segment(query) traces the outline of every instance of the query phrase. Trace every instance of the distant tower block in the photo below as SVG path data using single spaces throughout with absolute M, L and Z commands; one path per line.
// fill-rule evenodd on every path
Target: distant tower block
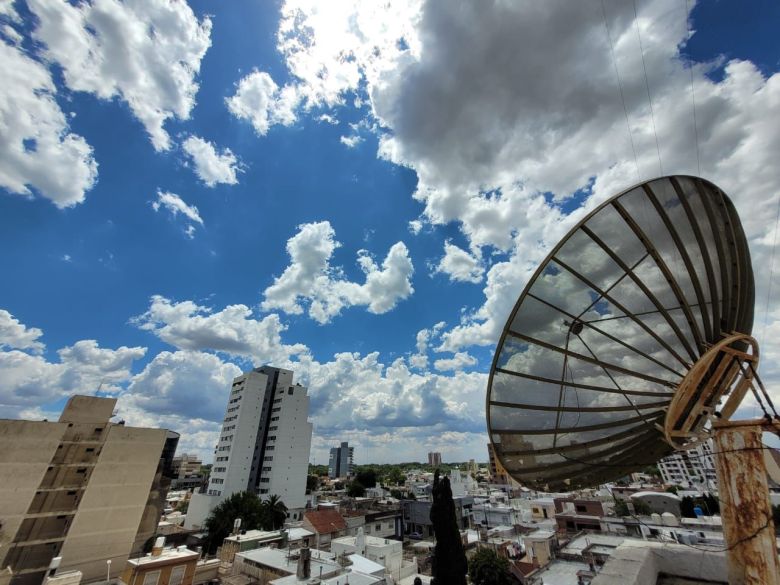
M 348 442 L 342 442 L 339 447 L 335 447 L 330 449 L 329 467 L 328 472 L 330 478 L 334 479 L 352 476 L 353 472 L 353 466 L 354 448 L 349 446 Z
M 436 467 L 441 466 L 442 462 L 442 457 L 440 452 L 428 452 L 428 465 Z

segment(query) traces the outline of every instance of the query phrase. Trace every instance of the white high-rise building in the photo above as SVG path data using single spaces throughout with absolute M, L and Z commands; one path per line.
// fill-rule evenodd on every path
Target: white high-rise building
M 245 373 L 235 378 L 232 384 L 221 433 L 216 447 L 213 466 L 206 494 L 194 494 L 188 509 L 185 528 L 201 527 L 211 510 L 234 492 L 253 491 L 264 499 L 277 494 L 287 507 L 293 519 L 298 519 L 306 503 L 305 493 L 313 423 L 308 422 L 309 400 L 306 387 L 293 383 L 293 371 L 264 366 Z
M 716 471 L 710 441 L 706 441 L 691 449 L 684 451 L 677 451 L 658 462 L 657 466 L 665 483 L 679 485 L 686 487 L 707 490 L 715 489 L 717 485 Z

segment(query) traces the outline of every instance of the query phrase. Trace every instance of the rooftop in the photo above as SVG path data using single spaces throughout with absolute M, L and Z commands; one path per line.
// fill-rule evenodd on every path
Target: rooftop
M 534 576 L 540 577 L 545 585 L 571 585 L 577 583 L 577 573 L 580 571 L 589 571 L 589 567 L 586 563 L 560 560 L 555 560 Z
M 337 510 L 333 509 L 322 509 L 320 510 L 305 512 L 304 517 L 312 526 L 317 533 L 321 534 L 334 532 L 343 530 L 347 528 L 345 520 Z
M 133 559 L 128 559 L 128 564 L 135 566 L 143 566 L 158 563 L 164 563 L 174 561 L 196 559 L 200 556 L 198 552 L 191 550 L 184 546 L 173 548 L 164 548 L 160 554 L 155 556 L 148 554 L 142 557 Z

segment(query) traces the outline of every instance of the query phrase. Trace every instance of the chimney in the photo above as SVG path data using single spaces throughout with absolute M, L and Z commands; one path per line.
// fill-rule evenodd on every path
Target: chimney
M 240 529 L 242 522 L 241 518 L 237 518 L 234 520 L 233 531 L 233 535 L 237 535 L 240 533 Z
M 310 550 L 307 546 L 299 550 L 300 555 L 297 564 L 296 575 L 298 579 L 308 579 L 311 575 Z
M 155 557 L 161 555 L 164 548 L 165 542 L 165 537 L 160 536 L 156 539 L 153 547 L 151 552 L 151 556 Z
M 359 527 L 356 538 L 356 553 L 359 555 L 365 555 L 366 541 L 364 532 L 363 527 Z

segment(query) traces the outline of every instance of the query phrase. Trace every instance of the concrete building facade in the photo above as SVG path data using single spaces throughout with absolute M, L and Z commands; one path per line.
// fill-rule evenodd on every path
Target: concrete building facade
M 165 463 L 164 450 L 174 449 L 179 436 L 162 429 L 136 428 L 110 422 L 117 399 L 74 395 L 67 403 L 58 422 L 10 420 L 0 420 L 0 526 L 0 569 L 12 585 L 39 585 L 53 557 L 61 556 L 60 571 L 82 571 L 84 582 L 106 577 L 107 561 L 111 560 L 111 577 L 118 577 L 129 556 L 141 552 L 150 525 L 156 526 L 160 515 L 154 511 L 166 486 L 162 480 Z
M 428 465 L 436 467 L 441 466 L 442 462 L 441 452 L 428 452 Z
M 708 440 L 689 450 L 675 452 L 658 462 L 657 466 L 665 483 L 706 490 L 716 489 L 717 480 L 711 444 Z
M 232 383 L 222 428 L 215 452 L 214 462 L 205 494 L 193 494 L 185 522 L 185 529 L 202 527 L 211 510 L 232 494 L 244 491 L 254 492 L 264 499 L 276 494 L 292 513 L 292 518 L 298 520 L 306 502 L 305 492 L 313 424 L 308 421 L 309 401 L 306 388 L 293 382 L 293 371 L 264 366 L 239 375 Z
M 354 448 L 349 446 L 348 442 L 342 442 L 339 447 L 334 447 L 330 449 L 330 454 L 328 470 L 328 474 L 331 479 L 347 477 L 351 476 L 353 472 L 353 464 Z

